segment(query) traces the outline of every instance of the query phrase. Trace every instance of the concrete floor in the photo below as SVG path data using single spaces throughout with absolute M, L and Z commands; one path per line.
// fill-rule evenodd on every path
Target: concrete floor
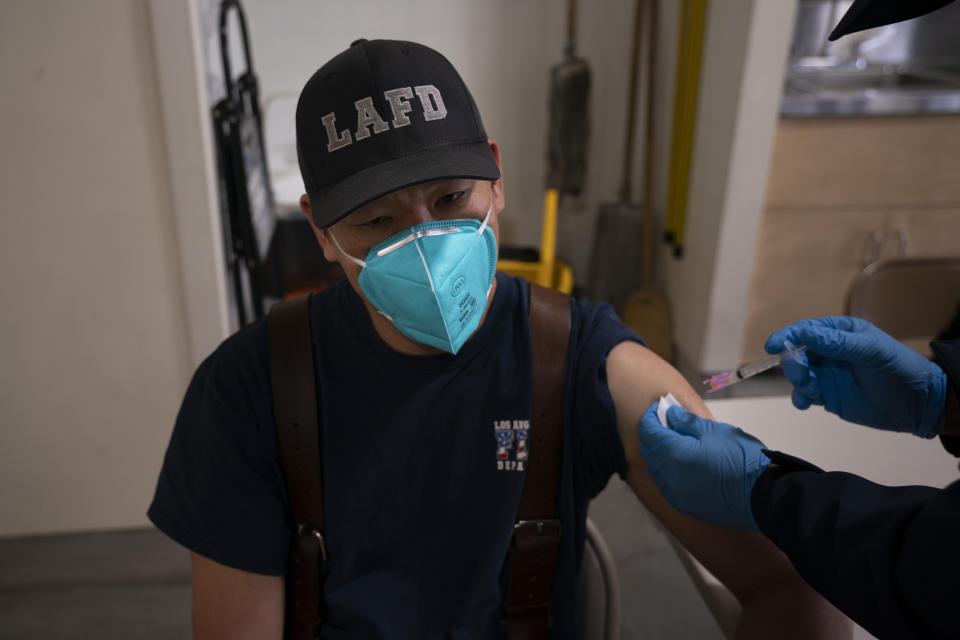
M 190 570 L 188 553 L 155 529 L 5 539 L 0 541 L 0 639 L 35 640 L 67 636 L 74 639 L 133 639 L 152 640 L 190 638 Z M 603 533 L 618 565 L 623 597 L 622 638 L 671 639 L 681 638 L 722 639 L 721 633 L 670 546 L 624 483 L 615 478 L 591 506 L 590 515 Z
M 188 553 L 157 531 L 145 529 L 124 531 L 5 539 L 0 541 L 0 639 L 27 640 L 67 637 L 78 639 L 169 639 L 190 638 L 190 570 Z
M 69 637 L 74 640 L 162 640 L 190 638 L 190 569 L 188 552 L 153 529 L 0 539 L 0 639 L 27 640 Z M 616 477 L 591 505 L 590 516 L 606 538 L 618 569 L 622 593 L 622 638 L 651 640 L 687 638 L 719 640 L 724 637 L 670 545 L 627 486 Z M 758 377 L 720 392 L 715 396 L 789 394 L 789 386 L 781 376 Z M 686 375 L 694 384 L 703 379 L 699 374 Z
M 691 638 L 706 640 L 722 640 L 724 636 L 673 549 L 628 486 L 615 476 L 603 492 L 591 503 L 589 515 L 603 535 L 612 553 L 617 567 L 621 590 L 621 639 L 661 640 Z

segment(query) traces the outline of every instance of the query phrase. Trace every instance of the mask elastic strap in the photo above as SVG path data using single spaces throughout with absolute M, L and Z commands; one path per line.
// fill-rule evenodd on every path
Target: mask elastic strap
M 492 211 L 493 202 L 492 199 L 490 205 L 486 213 L 481 225 L 478 230 L 478 234 L 482 234 L 486 228 L 489 220 L 490 215 Z
M 493 198 L 491 195 L 491 202 L 486 213 L 481 225 L 478 230 L 478 234 L 483 234 L 483 233 L 487 226 L 492 209 L 493 203 Z M 494 284 L 492 280 L 486 292 L 486 299 L 489 300 Z
M 367 266 L 366 262 L 352 256 L 344 251 L 332 232 L 333 231 L 328 231 L 328 234 L 339 251 L 346 257 L 358 265 L 362 268 L 366 268 Z

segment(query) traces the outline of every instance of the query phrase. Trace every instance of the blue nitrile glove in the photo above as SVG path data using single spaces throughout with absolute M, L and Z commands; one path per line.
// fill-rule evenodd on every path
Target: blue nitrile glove
M 750 530 L 758 529 L 750 508 L 751 491 L 757 478 L 771 462 L 760 450 L 765 447 L 758 439 L 733 426 L 699 417 L 678 406 L 672 407 L 667 411 L 667 420 L 673 429 L 662 426 L 656 414 L 657 401 L 643 414 L 638 431 L 642 446 L 640 452 L 646 463 L 650 475 L 667 501 L 677 510 L 703 522 L 728 528 Z
M 783 352 L 785 338 L 796 344 L 806 345 L 806 367 L 789 360 L 784 360 L 784 374 L 794 386 L 792 401 L 797 408 L 806 410 L 811 404 L 822 405 L 829 411 L 848 421 L 881 429 L 913 433 L 919 437 L 932 438 L 942 430 L 946 393 L 946 375 L 940 367 L 862 319 L 842 316 L 800 320 L 772 334 L 764 346 L 769 353 Z

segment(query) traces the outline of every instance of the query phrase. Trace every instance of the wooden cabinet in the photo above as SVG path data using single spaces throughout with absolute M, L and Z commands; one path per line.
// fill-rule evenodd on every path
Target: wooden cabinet
M 877 207 L 954 205 L 960 202 L 960 116 L 914 116 L 900 117 L 782 119 L 777 128 L 765 203 L 768 209 L 810 210 L 817 209 L 851 210 L 870 206 Z
M 782 120 L 776 138 L 764 215 L 760 229 L 748 304 L 742 360 L 747 362 L 764 356 L 763 344 L 770 333 L 800 318 L 844 313 L 848 288 L 869 262 L 905 256 L 925 257 L 960 256 L 960 117 Z
M 940 257 L 960 255 L 960 204 L 952 207 L 904 210 L 891 213 L 889 225 L 894 246 L 891 248 L 900 252 L 896 255 L 919 257 Z M 956 172 L 960 177 L 960 165 Z

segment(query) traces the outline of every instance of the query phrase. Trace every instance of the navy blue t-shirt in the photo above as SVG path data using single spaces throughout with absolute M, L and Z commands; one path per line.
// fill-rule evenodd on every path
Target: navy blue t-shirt
M 378 337 L 361 300 L 346 281 L 311 297 L 310 311 L 320 413 L 328 562 L 324 574 L 324 638 L 500 637 L 504 561 L 522 490 L 526 430 L 530 420 L 532 367 L 527 282 L 498 273 L 495 297 L 483 325 L 456 355 L 413 356 L 396 352 Z M 198 368 L 183 401 L 148 515 L 158 528 L 194 552 L 240 570 L 273 575 L 284 574 L 290 536 L 290 519 L 273 418 L 265 322 L 261 319 L 229 338 Z M 558 507 L 563 533 L 553 594 L 554 638 L 576 637 L 576 594 L 588 501 L 602 490 L 613 473 L 625 474 L 626 463 L 605 378 L 605 357 L 616 343 L 640 339 L 620 322 L 609 305 L 572 301 L 572 325 L 565 399 L 565 425 Z

